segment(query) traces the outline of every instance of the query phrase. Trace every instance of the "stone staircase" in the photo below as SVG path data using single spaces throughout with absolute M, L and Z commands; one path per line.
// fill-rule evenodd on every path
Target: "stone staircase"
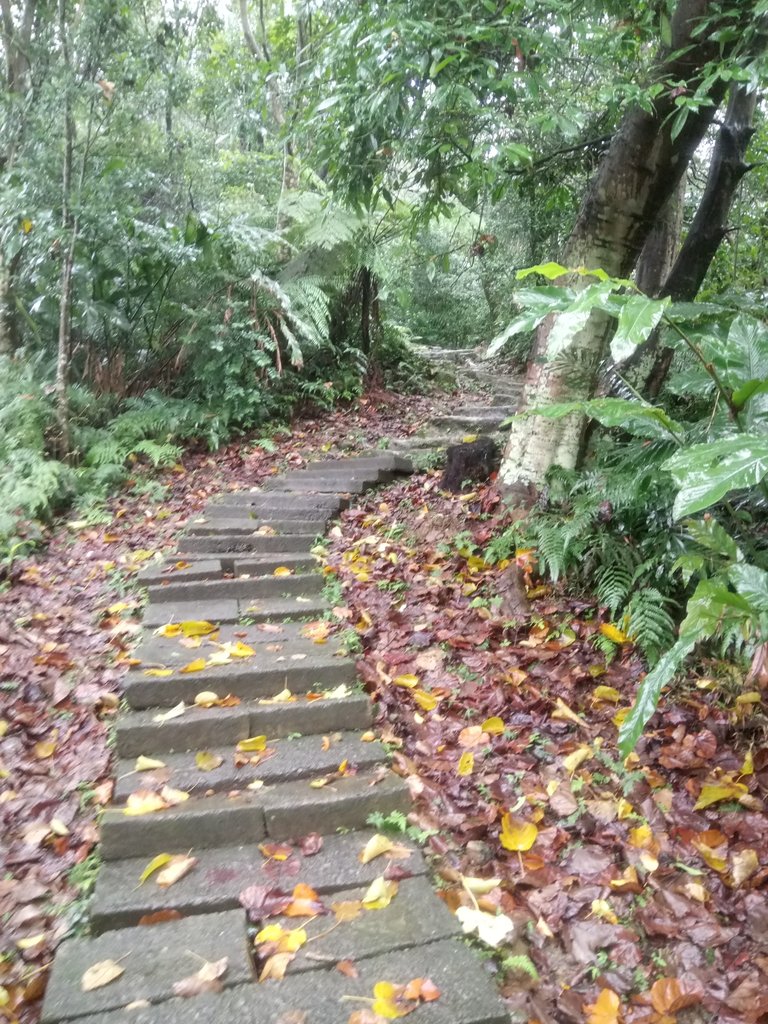
M 508 428 L 502 428 L 502 424 L 518 407 L 522 396 L 523 376 L 503 372 L 493 372 L 491 364 L 482 361 L 482 349 L 439 349 L 424 346 L 418 349 L 420 355 L 433 364 L 435 379 L 446 385 L 453 384 L 460 390 L 476 393 L 471 401 L 434 417 L 415 433 L 407 437 L 391 439 L 389 446 L 391 450 L 416 459 L 428 458 L 437 462 L 444 453 L 446 448 L 471 436 L 483 435 L 492 437 L 503 450 Z
M 428 976 L 442 992 L 438 1000 L 417 1006 L 413 1024 L 501 1024 L 509 1018 L 487 973 L 463 942 L 454 916 L 432 891 L 423 854 L 413 847 L 406 860 L 361 862 L 360 853 L 373 832 L 365 824 L 372 813 L 408 812 L 407 784 L 387 768 L 387 751 L 370 735 L 371 701 L 357 684 L 355 665 L 332 638 L 320 643 L 306 624 L 329 611 L 311 550 L 332 519 L 358 495 L 413 469 L 400 455 L 383 455 L 323 462 L 272 478 L 262 489 L 223 495 L 190 524 L 176 556 L 142 574 L 149 598 L 144 621 L 146 631 L 124 689 L 125 708 L 117 718 L 114 802 L 103 814 L 100 872 L 90 910 L 91 936 L 64 941 L 55 958 L 42 1012 L 43 1024 L 74 1020 L 98 1024 L 346 1024 L 382 980 L 400 983 Z M 285 979 L 258 981 L 266 961 L 252 940 L 256 931 L 273 922 L 305 927 L 310 939 L 289 964 Z M 361 900 L 369 885 L 386 871 L 401 881 L 391 904 L 342 922 L 325 913 L 332 903 Z M 324 904 L 317 919 L 275 917 L 266 913 L 270 894 L 291 892 L 299 882 L 311 887 Z M 197 858 L 189 874 L 162 888 L 153 876 L 140 881 L 150 861 L 164 853 Z M 216 990 L 183 999 L 173 987 L 199 970 L 200 966 L 227 960 Z M 110 983 L 83 991 L 84 972 L 109 961 L 123 969 Z M 166 806 L 148 813 L 125 813 L 156 793 Z M 140 756 L 159 763 L 148 771 L 136 770 Z M 354 965 L 343 973 L 335 969 L 341 960 Z

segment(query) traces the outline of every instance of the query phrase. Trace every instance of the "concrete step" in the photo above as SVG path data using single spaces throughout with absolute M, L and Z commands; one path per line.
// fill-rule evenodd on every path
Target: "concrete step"
M 277 622 L 320 617 L 329 610 L 328 604 L 317 595 L 298 595 L 289 597 L 265 600 L 233 599 L 216 600 L 206 603 L 207 621 L 222 625 L 244 622 Z M 193 620 L 199 616 L 200 607 L 197 601 L 165 601 L 161 592 L 161 600 L 151 603 L 145 608 L 143 620 L 145 627 L 153 629 L 169 623 Z
M 271 478 L 266 485 L 267 490 L 291 491 L 301 493 L 361 494 L 392 479 L 393 474 L 369 471 L 364 474 L 354 475 L 347 473 L 331 473 L 327 471 L 312 473 L 302 471 L 294 476 L 285 475 Z
M 362 828 L 373 812 L 387 815 L 395 811 L 405 813 L 410 807 L 409 791 L 404 781 L 390 772 L 380 778 L 368 770 L 339 779 L 322 788 L 314 788 L 305 780 L 282 783 L 255 791 L 248 790 L 204 797 L 195 797 L 169 808 L 145 815 L 127 816 L 122 807 L 108 807 L 101 820 L 102 856 L 106 860 L 152 857 L 161 853 L 215 848 L 236 840 L 246 845 L 260 842 L 266 837 L 281 840 L 314 832 L 329 835 L 340 829 Z
M 224 556 L 214 559 L 198 559 L 188 564 L 178 559 L 148 567 L 139 574 L 138 580 L 143 586 L 158 587 L 217 579 L 226 575 L 239 577 L 245 574 L 256 576 L 269 575 L 280 566 L 285 566 L 297 571 L 303 569 L 311 569 L 317 566 L 317 560 L 309 553 L 291 551 L 246 557 Z
M 387 472 L 409 474 L 415 470 L 409 460 L 388 452 L 383 452 L 377 455 L 343 458 L 337 460 L 329 459 L 312 461 L 307 464 L 306 471 L 326 471 L 337 467 L 351 470 L 355 473 L 362 472 L 373 469 L 379 469 Z
M 209 915 L 205 919 L 192 918 L 168 922 L 151 927 L 120 929 L 95 938 L 75 938 L 64 942 L 58 950 L 48 983 L 41 1019 L 43 1024 L 75 1019 L 86 1015 L 120 1009 L 137 1000 L 158 1003 L 173 997 L 173 984 L 197 972 L 204 961 L 216 961 L 226 956 L 228 961 L 222 984 L 227 988 L 253 980 L 253 966 L 250 958 L 245 912 L 240 909 Z M 106 960 L 115 960 L 125 972 L 113 982 L 88 992 L 81 991 L 81 980 L 86 970 Z
M 271 536 L 242 532 L 223 532 L 212 529 L 210 535 L 184 536 L 180 538 L 178 557 L 183 560 L 188 555 L 198 557 L 205 555 L 213 557 L 218 554 L 269 553 L 289 551 L 307 552 L 315 543 L 318 536 L 317 532 L 301 533 L 290 535 L 283 534 Z
M 436 428 L 458 433 L 471 434 L 487 434 L 499 430 L 502 423 L 506 417 L 506 413 L 500 409 L 489 414 L 459 414 L 434 417 L 430 424 Z
M 141 917 L 152 912 L 174 910 L 184 915 L 211 914 L 239 907 L 239 894 L 250 886 L 261 882 L 289 892 L 299 878 L 322 896 L 334 894 L 348 888 L 370 884 L 391 862 L 385 857 L 361 865 L 358 855 L 374 832 L 367 830 L 325 837 L 320 852 L 304 856 L 299 845 L 294 845 L 287 860 L 278 860 L 259 850 L 258 845 L 228 846 L 196 852 L 198 863 L 190 872 L 171 887 L 161 888 L 152 880 L 140 886 L 139 880 L 147 861 L 141 858 L 105 862 L 100 869 L 90 909 L 91 927 L 96 934 L 135 925 Z M 420 852 L 405 841 L 402 845 L 413 849 L 410 858 L 396 861 L 414 876 L 425 875 L 426 863 Z
M 256 780 L 262 780 L 266 786 L 304 779 L 311 780 L 335 774 L 342 763 L 347 762 L 347 771 L 362 771 L 386 760 L 386 753 L 379 742 L 364 742 L 357 733 L 346 732 L 325 736 L 316 735 L 277 739 L 268 735 L 266 752 L 248 755 L 238 754 L 234 745 L 218 746 L 209 741 L 202 751 L 221 759 L 221 765 L 205 772 L 196 765 L 196 751 L 164 753 L 161 759 L 166 767 L 147 772 L 134 772 L 135 759 L 119 760 L 116 769 L 117 780 L 113 795 L 113 803 L 119 805 L 124 803 L 133 792 L 150 789 L 159 791 L 165 783 L 195 797 L 244 789 Z M 158 752 L 151 740 L 142 753 L 155 757 Z M 248 762 L 241 765 L 238 760 L 247 758 Z
M 279 513 L 260 520 L 252 519 L 244 514 L 242 518 L 219 520 L 201 517 L 188 524 L 186 536 L 190 538 L 201 537 L 235 538 L 243 534 L 256 538 L 265 535 L 258 532 L 261 527 L 274 532 L 273 536 L 285 537 L 298 534 L 308 535 L 314 539 L 325 531 L 330 515 L 321 517 L 317 516 L 307 519 L 280 519 Z M 184 549 L 184 540 L 180 546 Z
M 251 658 L 225 665 L 208 667 L 200 671 L 185 673 L 178 671 L 167 677 L 146 676 L 143 671 L 152 669 L 147 663 L 129 673 L 124 684 L 124 697 L 130 708 L 173 707 L 180 703 L 193 704 L 195 696 L 202 691 L 213 691 L 221 697 L 229 695 L 248 700 L 273 697 L 287 687 L 293 694 L 324 691 L 355 682 L 355 665 L 353 660 L 338 658 L 321 653 L 303 656 L 299 661 L 290 652 L 268 658 Z M 187 664 L 195 660 L 193 650 Z
M 320 511 L 325 514 L 338 512 L 348 505 L 349 500 L 341 496 L 328 494 L 303 494 L 291 495 L 277 494 L 261 489 L 257 490 L 228 492 L 213 499 L 206 505 L 206 514 L 216 509 L 245 507 L 283 513 L 287 511 L 300 510 Z
M 326 584 L 323 576 L 318 573 L 304 573 L 298 572 L 292 575 L 268 575 L 243 578 L 166 583 L 148 587 L 149 599 L 154 602 L 197 601 L 201 604 L 201 613 L 205 612 L 205 603 L 230 598 L 240 600 L 263 599 L 301 595 L 309 596 L 318 594 Z
M 296 694 L 291 702 L 275 703 L 243 702 L 235 707 L 187 708 L 182 716 L 159 723 L 153 720 L 163 710 L 156 707 L 119 716 L 116 726 L 116 751 L 119 758 L 135 758 L 150 749 L 158 756 L 175 751 L 194 751 L 236 743 L 250 736 L 261 735 L 278 738 L 297 733 L 307 736 L 328 734 L 342 730 L 367 730 L 372 718 L 371 702 L 366 694 L 349 692 L 348 696 L 308 700 L 304 694 Z
M 420 1004 L 408 1017 L 415 1024 L 509 1024 L 510 1014 L 497 992 L 491 975 L 476 953 L 461 941 L 451 938 L 391 951 L 356 962 L 356 976 L 352 978 L 343 975 L 328 962 L 326 969 L 289 975 L 283 981 L 239 984 L 217 994 L 204 994 L 194 999 L 157 999 L 155 1005 L 134 1007 L 129 1013 L 122 1009 L 83 1017 L 82 1024 L 278 1024 L 303 1021 L 307 1024 L 346 1024 L 353 1009 L 370 1003 L 374 986 L 383 979 L 402 985 L 418 977 L 429 978 L 441 994 L 434 1002 Z M 312 923 L 312 929 L 330 926 L 322 919 Z M 50 1014 L 43 1024 L 53 1024 L 58 1018 Z M 371 920 L 382 912 L 369 912 Z M 88 1005 L 89 1000 L 81 997 L 81 1005 Z M 340 933 L 348 925 L 339 926 Z

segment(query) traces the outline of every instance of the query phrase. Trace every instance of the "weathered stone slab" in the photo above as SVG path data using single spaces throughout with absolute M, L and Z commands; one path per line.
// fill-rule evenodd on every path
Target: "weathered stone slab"
M 304 926 L 311 941 L 298 952 L 288 969 L 289 974 L 321 970 L 343 959 L 350 959 L 356 963 L 390 951 L 423 945 L 462 934 L 454 916 L 437 896 L 429 882 L 423 877 L 402 879 L 397 893 L 388 906 L 379 910 L 360 913 L 358 917 L 329 930 L 329 917 L 320 917 Z M 333 894 L 333 901 L 360 901 L 368 886 L 362 885 Z M 297 927 L 295 919 L 278 919 L 285 928 Z M 259 923 L 262 928 L 271 921 L 266 918 Z M 331 899 L 324 902 L 330 908 Z
M 105 811 L 101 824 L 102 855 L 105 860 L 112 860 L 136 857 L 151 857 L 164 852 L 185 853 L 190 850 L 211 849 L 236 839 L 246 843 L 255 843 L 264 838 L 265 830 L 263 807 L 257 794 L 245 791 L 231 798 L 223 796 L 193 799 L 165 810 L 138 816 L 126 816 L 121 808 L 110 808 Z
M 285 1024 L 287 1013 L 308 1024 L 346 1024 L 352 1011 L 366 1006 L 360 999 L 372 999 L 374 985 L 382 979 L 403 985 L 418 976 L 432 979 L 441 994 L 436 1001 L 418 1006 L 408 1017 L 409 1024 L 509 1024 L 509 1013 L 498 995 L 493 980 L 474 953 L 458 940 L 443 940 L 422 946 L 386 953 L 357 963 L 358 978 L 349 980 L 330 966 L 326 971 L 299 973 L 282 981 L 240 986 L 218 995 L 208 995 L 185 1001 L 175 1000 L 147 1010 L 106 1014 L 90 1018 L 84 1024 L 245 1024 Z
M 324 532 L 330 515 L 321 517 L 317 515 L 307 519 L 281 519 L 278 514 L 258 521 L 245 516 L 241 519 L 227 520 L 223 522 L 207 520 L 203 518 L 191 522 L 187 528 L 187 536 L 217 536 L 222 537 L 246 535 L 266 536 L 257 532 L 260 527 L 267 527 L 275 532 L 272 536 L 286 536 L 300 534 L 316 537 Z
M 278 477 L 272 478 L 266 486 L 270 490 L 294 491 L 304 493 L 334 493 L 361 494 L 383 482 L 387 479 L 386 475 L 365 476 L 335 475 L 321 473 L 286 479 Z
M 391 773 L 385 773 L 380 781 L 375 783 L 371 775 L 366 773 L 341 779 L 320 789 L 310 788 L 306 782 L 289 783 L 266 790 L 263 795 L 267 831 L 270 837 L 281 839 L 305 831 L 327 832 L 331 828 L 358 828 L 364 825 L 370 814 L 376 811 L 386 815 L 394 811 L 406 812 L 410 807 L 409 791 L 403 780 Z
M 266 553 L 290 551 L 308 551 L 316 541 L 317 531 L 304 533 L 273 535 L 256 535 L 245 533 L 193 536 L 182 536 L 179 541 L 179 556 L 207 554 L 230 554 L 262 552 Z
M 156 708 L 119 715 L 116 724 L 116 751 L 120 758 L 134 758 L 150 750 L 155 757 L 169 751 L 199 750 L 235 743 L 250 736 L 250 714 L 248 704 L 234 707 L 217 707 L 205 709 L 194 707 L 187 709 L 181 717 L 158 723 L 154 719 L 160 709 Z
M 168 601 L 161 600 L 150 602 L 144 612 L 143 622 L 145 629 L 155 629 L 169 623 L 193 620 L 199 617 L 200 609 L 199 605 L 193 601 Z M 240 606 L 236 599 L 215 600 L 206 604 L 206 615 L 210 621 L 216 624 L 231 623 L 237 622 L 240 617 Z
M 334 688 L 342 683 L 352 683 L 355 679 L 355 667 L 353 661 L 320 655 L 293 662 L 288 655 L 280 662 L 277 656 L 272 663 L 261 669 L 249 659 L 242 663 L 209 668 L 199 672 L 183 674 L 177 672 L 166 678 L 144 677 L 139 669 L 128 674 L 124 689 L 124 697 L 131 708 L 172 707 L 182 701 L 187 704 L 193 704 L 195 695 L 204 690 L 212 691 L 221 696 L 229 694 L 249 700 L 271 697 L 287 687 L 294 693 L 318 692 Z
M 42 1014 L 44 1024 L 72 1019 L 99 1012 L 120 1008 L 133 1001 L 143 999 L 156 1003 L 173 997 L 173 983 L 196 973 L 204 961 L 215 961 L 227 956 L 229 966 L 221 981 L 227 987 L 252 980 L 253 973 L 249 957 L 244 912 L 234 911 L 161 924 L 152 927 L 121 929 L 94 939 L 73 939 L 62 944 L 57 953 L 48 986 Z M 123 975 L 107 985 L 85 993 L 81 991 L 81 977 L 92 965 L 108 959 L 116 960 L 124 969 Z
M 270 515 L 279 511 L 281 515 L 287 510 L 322 510 L 323 514 L 335 515 L 349 504 L 349 500 L 339 495 L 276 494 L 271 491 L 260 491 L 236 492 L 213 499 L 206 505 L 205 512 L 206 516 L 215 509 L 227 508 L 233 510 L 245 508 L 266 510 Z
M 283 598 L 275 598 L 252 600 L 244 600 L 240 602 L 241 619 L 243 623 L 247 619 L 253 622 L 275 622 L 305 619 L 314 619 L 320 617 L 330 610 L 328 603 L 321 597 L 317 595 L 309 595 L 300 594 Z
M 413 464 L 407 459 L 394 453 L 383 452 L 379 455 L 351 457 L 336 460 L 330 459 L 310 461 L 307 465 L 307 471 L 319 470 L 324 471 L 337 467 L 341 469 L 348 469 L 356 473 L 370 469 L 409 474 L 414 472 Z
M 179 569 L 176 565 L 185 565 L 184 560 L 173 557 L 171 559 L 153 564 L 144 569 L 137 577 L 139 583 L 144 586 L 156 586 L 166 583 L 185 583 L 218 578 L 222 576 L 223 568 L 221 559 L 196 560 L 185 568 Z
M 305 573 L 318 567 L 318 561 L 311 553 L 289 552 L 284 552 L 273 555 L 255 557 L 251 556 L 239 557 L 233 561 L 233 570 L 236 577 L 241 578 L 247 575 L 257 577 L 272 574 L 274 570 L 281 566 L 289 567 L 298 573 Z
M 362 742 L 356 734 L 342 733 L 333 738 L 328 749 L 324 749 L 324 739 L 319 735 L 278 740 L 268 737 L 268 754 L 253 755 L 258 762 L 239 765 L 234 746 L 216 746 L 209 740 L 203 750 L 223 760 L 219 766 L 207 771 L 199 769 L 195 759 L 197 750 L 163 754 L 164 768 L 155 771 L 135 773 L 133 760 L 119 760 L 116 771 L 117 777 L 113 798 L 115 803 L 123 803 L 132 792 L 148 788 L 159 789 L 166 783 L 193 796 L 201 796 L 208 792 L 220 793 L 243 789 L 258 778 L 268 785 L 298 780 L 311 780 L 335 773 L 341 763 L 347 761 L 350 767 L 362 770 L 382 762 L 386 755 L 379 742 Z M 153 756 L 157 753 L 152 745 L 141 752 Z
M 320 894 L 334 894 L 344 889 L 368 885 L 386 867 L 386 857 L 364 865 L 359 862 L 359 854 L 373 832 L 365 831 L 341 836 L 331 835 L 324 838 L 321 850 L 316 855 L 304 856 L 297 844 L 288 860 L 280 861 L 265 856 L 256 845 L 223 847 L 216 849 L 195 851 L 198 862 L 194 869 L 171 887 L 160 888 L 150 880 L 142 885 L 137 884 L 147 862 L 143 858 L 106 862 L 100 870 L 90 910 L 91 927 L 98 933 L 136 924 L 143 915 L 159 910 L 176 910 L 185 915 L 209 913 L 239 907 L 238 895 L 251 885 L 264 885 L 290 892 L 299 880 L 309 885 Z M 414 875 L 423 875 L 426 871 L 426 863 L 419 850 L 414 850 L 410 857 L 397 862 Z
M 324 585 L 324 578 L 318 573 L 298 573 L 290 576 L 277 576 L 269 575 L 258 577 L 230 579 L 184 583 L 171 583 L 160 586 L 150 586 L 148 590 L 150 601 L 198 601 L 202 603 L 230 598 L 245 600 L 261 598 L 282 597 L 288 595 L 310 595 L 319 593 Z
M 371 701 L 365 693 L 354 693 L 339 699 L 325 699 L 317 701 L 308 701 L 300 697 L 295 703 L 263 704 L 258 703 L 250 704 L 250 735 L 264 734 L 275 737 L 286 736 L 293 732 L 323 734 L 345 729 L 352 730 L 357 729 L 364 730 L 369 728 L 372 716 Z

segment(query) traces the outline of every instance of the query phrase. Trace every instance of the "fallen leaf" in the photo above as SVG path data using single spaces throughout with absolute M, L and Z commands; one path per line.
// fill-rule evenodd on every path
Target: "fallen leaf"
M 186 707 L 183 701 L 166 711 L 160 713 L 152 717 L 153 722 L 161 724 L 165 722 L 181 716 L 185 712 Z
M 160 760 L 147 757 L 144 755 L 139 755 L 135 763 L 134 768 L 135 772 L 140 772 L 149 771 L 166 767 L 166 763 Z
M 283 979 L 288 966 L 294 957 L 294 953 L 276 953 L 267 959 L 259 977 L 259 983 L 269 980 L 274 980 L 279 981 Z
M 492 914 L 479 909 L 460 906 L 456 911 L 456 915 L 462 926 L 463 931 L 469 934 L 475 932 L 482 941 L 495 948 L 516 930 L 514 923 L 506 914 Z
M 461 883 L 466 890 L 476 896 L 482 895 L 486 895 L 501 884 L 501 878 L 496 878 L 484 879 L 468 876 L 461 876 Z
M 220 992 L 223 987 L 221 979 L 228 969 L 228 958 L 225 957 L 217 961 L 211 962 L 206 961 L 196 973 L 173 984 L 172 988 L 175 995 L 185 998 L 197 996 L 205 992 Z
M 129 795 L 126 801 L 126 805 L 123 810 L 124 815 L 129 816 L 136 816 L 156 812 L 167 808 L 169 805 L 160 794 L 153 791 L 145 790 L 138 790 Z
M 622 645 L 631 641 L 628 635 L 610 623 L 605 623 L 600 625 L 599 629 L 600 633 L 612 642 L 618 645 Z
M 125 973 L 125 968 L 114 960 L 108 959 L 94 964 L 83 973 L 81 980 L 81 991 L 89 992 L 107 985 Z
M 748 788 L 745 784 L 730 780 L 724 780 L 714 784 L 705 784 L 700 791 L 699 797 L 693 810 L 701 810 L 715 803 L 728 800 L 737 800 L 748 792 Z
M 218 704 L 219 700 L 219 695 L 212 691 L 202 691 L 194 697 L 194 704 L 199 707 L 206 708 L 212 707 Z
M 513 817 L 508 813 L 502 816 L 502 829 L 500 835 L 500 842 L 505 849 L 517 852 L 530 850 L 534 844 L 538 835 L 538 828 L 534 823 Z
M 376 834 L 368 840 L 364 848 L 357 857 L 361 864 L 366 864 L 377 857 L 387 853 L 392 850 L 394 843 L 384 835 Z
M 480 726 L 481 730 L 491 735 L 499 735 L 503 733 L 505 729 L 504 721 L 499 716 L 493 716 L 486 719 Z
M 619 1024 L 620 1018 L 620 1000 L 618 995 L 610 989 L 604 988 L 600 993 L 595 1003 L 584 1007 L 589 1013 L 586 1024 Z
M 471 775 L 474 769 L 474 753 L 470 751 L 465 751 L 460 757 L 457 764 L 457 774 L 462 777 L 465 777 Z
M 183 666 L 179 670 L 180 673 L 193 673 L 201 671 L 205 669 L 207 664 L 205 658 L 198 658 Z
M 236 749 L 241 752 L 263 752 L 267 746 L 267 739 L 266 735 L 261 735 L 252 737 L 242 740 L 237 743 Z
M 335 919 L 340 922 L 347 922 L 355 919 L 363 912 L 363 905 L 362 901 L 356 900 L 351 901 L 342 901 L 331 904 L 331 911 L 334 915 Z
M 166 853 L 161 853 L 154 857 L 147 865 L 142 872 L 139 878 L 139 884 L 143 884 L 154 872 L 168 863 L 172 860 L 173 855 Z
M 201 751 L 196 753 L 195 758 L 196 766 L 202 771 L 208 772 L 214 770 L 222 765 L 224 758 L 220 755 L 214 753 L 210 751 Z
M 162 888 L 167 888 L 174 884 L 191 871 L 198 862 L 197 858 L 191 856 L 177 855 L 171 858 L 165 867 L 160 870 L 155 880 L 157 885 Z
M 363 904 L 367 910 L 375 910 L 382 909 L 388 906 L 398 891 L 399 886 L 396 881 L 387 880 L 384 876 L 378 876 L 370 885 L 362 899 Z

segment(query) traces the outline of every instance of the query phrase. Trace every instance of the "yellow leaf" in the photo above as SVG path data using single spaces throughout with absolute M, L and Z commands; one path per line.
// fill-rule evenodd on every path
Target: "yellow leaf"
M 470 751 L 465 751 L 460 757 L 457 766 L 457 774 L 462 777 L 465 777 L 471 775 L 474 769 L 474 754 Z
M 189 793 L 166 785 L 162 789 L 160 794 L 161 798 L 165 801 L 168 806 L 176 805 L 189 800 Z
M 23 218 L 21 221 L 21 227 L 24 234 L 29 234 L 32 230 L 33 226 L 33 222 L 27 218 Z
M 371 910 L 383 909 L 388 906 L 398 891 L 398 882 L 385 879 L 384 876 L 378 876 L 371 884 L 362 899 L 362 903 L 366 909 Z
M 634 809 L 632 804 L 624 798 L 620 798 L 617 804 L 617 816 L 619 820 L 624 820 L 634 814 Z
M 595 700 L 612 703 L 618 703 L 622 696 L 616 688 L 605 685 L 599 685 L 593 689 L 593 697 Z
M 309 784 L 311 788 L 323 788 L 330 783 L 330 779 L 327 777 L 321 777 L 311 780 Z
M 534 823 L 512 817 L 508 812 L 502 816 L 502 830 L 500 836 L 501 845 L 507 850 L 524 852 L 530 850 L 536 840 L 538 833 L 538 828 Z
M 25 950 L 33 948 L 45 940 L 47 934 L 43 933 L 39 933 L 37 934 L 16 940 L 16 946 L 21 950 Z
M 201 751 L 196 753 L 195 758 L 196 766 L 202 771 L 208 772 L 220 767 L 224 760 L 223 757 L 210 751 Z
M 278 577 L 285 577 L 293 575 L 293 570 L 287 567 L 283 566 L 278 566 L 273 572 L 273 576 Z
M 143 674 L 148 677 L 165 678 L 173 675 L 173 670 L 166 668 L 153 668 L 144 670 Z
M 279 924 L 274 923 L 266 926 L 257 933 L 254 940 L 256 944 L 261 944 L 269 942 L 277 942 L 282 938 L 285 933 L 285 929 Z
M 618 645 L 622 645 L 628 643 L 630 639 L 627 635 L 615 626 L 609 623 L 605 623 L 600 625 L 599 629 L 600 633 L 612 642 Z
M 366 864 L 377 857 L 389 852 L 394 846 L 393 842 L 384 835 L 376 834 L 369 840 L 364 848 L 358 856 L 359 861 L 363 864 Z
M 173 855 L 166 853 L 162 853 L 154 857 L 147 865 L 142 872 L 139 878 L 139 884 L 143 884 L 155 871 L 163 867 L 171 861 Z
M 498 735 L 503 733 L 505 729 L 505 725 L 502 719 L 497 716 L 493 716 L 486 719 L 481 725 L 481 730 L 491 735 Z
M 159 628 L 155 632 L 156 635 L 168 638 L 176 638 L 182 634 L 180 623 L 168 623 Z
M 593 915 L 612 924 L 618 924 L 618 918 L 607 900 L 596 899 L 592 901 L 591 908 Z
M 419 677 L 413 674 L 403 674 L 392 679 L 392 683 L 395 685 L 411 689 L 413 689 L 417 687 L 419 683 Z
M 375 984 L 373 991 L 374 998 L 371 1009 L 374 1014 L 387 1020 L 396 1019 L 407 1015 L 414 1005 L 398 1005 L 397 996 L 400 988 L 389 982 L 382 981 Z
M 559 696 L 555 702 L 556 708 L 551 714 L 551 718 L 569 721 L 581 727 L 584 727 L 584 722 Z
M 602 989 L 598 998 L 594 1004 L 585 1007 L 589 1012 L 586 1024 L 619 1024 L 620 1004 L 619 996 L 610 989 Z
M 198 658 L 179 669 L 179 672 L 184 673 L 192 673 L 201 671 L 206 668 L 206 660 L 203 658 Z
M 462 437 L 462 443 L 474 443 L 477 439 L 478 435 L 474 434 L 467 434 Z
M 70 831 L 64 822 L 57 818 L 52 818 L 49 824 L 50 831 L 54 834 L 62 837 L 70 834 Z
M 733 855 L 732 860 L 732 879 L 734 886 L 738 887 L 755 874 L 759 868 L 760 864 L 758 856 L 754 849 L 745 849 Z
M 267 749 L 267 739 L 266 735 L 259 735 L 242 740 L 237 743 L 236 749 L 241 752 L 261 752 Z
M 413 699 L 424 711 L 432 711 L 439 704 L 439 698 L 433 694 L 422 689 L 417 688 L 412 691 Z
M 752 751 L 748 751 L 745 756 L 742 766 L 737 774 L 740 776 L 748 776 L 754 774 L 754 764 Z M 0 723 L 0 736 L 2 736 L 2 723 Z
M 54 754 L 56 747 L 56 740 L 46 740 L 44 741 L 39 741 L 34 744 L 34 750 L 35 756 L 39 759 L 48 759 Z
M 744 784 L 729 780 L 725 780 L 721 783 L 704 785 L 701 791 L 693 810 L 701 810 L 715 803 L 728 800 L 736 800 L 748 792 L 748 787 Z
M 220 698 L 214 691 L 202 691 L 194 697 L 194 702 L 197 707 L 208 708 L 215 706 L 218 702 Z
M 628 707 L 617 709 L 616 714 L 612 717 L 612 721 L 614 725 L 618 728 L 620 728 L 629 713 L 631 709 Z
M 496 878 L 484 879 L 467 876 L 462 876 L 461 881 L 464 888 L 475 896 L 486 895 L 501 884 L 501 878 Z
M 88 992 L 103 987 L 115 980 L 123 974 L 125 969 L 114 960 L 109 959 L 94 964 L 85 971 L 81 979 L 81 991 Z
M 735 703 L 738 705 L 748 705 L 761 703 L 762 697 L 760 693 L 756 691 L 752 691 L 741 694 L 737 697 Z
M 157 874 L 156 883 L 160 888 L 168 888 L 187 874 L 198 863 L 197 858 L 191 856 L 177 855 L 170 859 L 167 865 Z
M 581 745 L 568 755 L 563 758 L 563 764 L 567 771 L 572 774 L 579 768 L 582 763 L 592 757 L 593 753 L 593 748 L 589 745 Z
M 186 708 L 183 701 L 172 708 L 165 712 L 162 712 L 152 717 L 152 721 L 161 724 L 165 722 L 176 718 L 184 714 Z
M 9 728 L 9 724 L 7 720 L 0 720 L 0 738 L 5 736 Z
M 278 952 L 283 953 L 296 953 L 307 941 L 307 931 L 300 927 L 298 928 L 286 931 L 279 941 Z
M 149 771 L 166 767 L 165 762 L 147 757 L 144 755 L 139 755 L 135 763 L 134 770 L 137 772 Z
M 629 842 L 633 847 L 641 849 L 651 847 L 653 843 L 653 835 L 651 827 L 647 823 L 629 830 Z
M 179 624 L 180 631 L 186 638 L 207 636 L 217 631 L 218 627 L 210 622 L 203 620 L 187 620 Z
M 228 651 L 233 657 L 240 658 L 245 658 L 253 656 L 256 652 L 254 648 L 244 643 L 239 641 L 228 645 Z

